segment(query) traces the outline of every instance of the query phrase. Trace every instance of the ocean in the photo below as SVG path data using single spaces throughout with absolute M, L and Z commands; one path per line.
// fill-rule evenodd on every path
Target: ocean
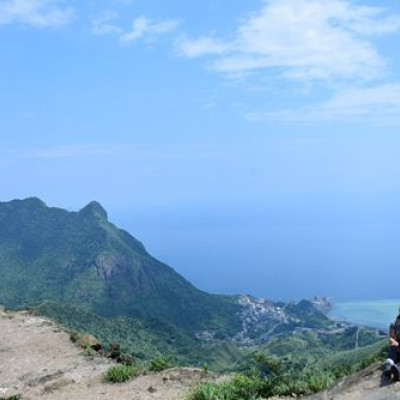
M 391 322 L 393 322 L 399 312 L 400 299 L 386 299 L 384 300 L 352 301 L 350 302 L 338 302 L 333 304 L 333 308 L 330 315 L 359 325 L 377 328 L 387 331 Z

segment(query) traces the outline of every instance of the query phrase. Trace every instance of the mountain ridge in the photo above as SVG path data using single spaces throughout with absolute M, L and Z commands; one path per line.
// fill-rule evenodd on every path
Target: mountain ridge
M 304 300 L 290 303 L 277 302 L 246 296 L 218 295 L 201 291 L 170 267 L 151 256 L 139 240 L 110 222 L 106 210 L 97 201 L 92 201 L 78 211 L 68 211 L 61 208 L 49 207 L 40 199 L 33 197 L 23 200 L 15 200 L 0 203 L 0 303 L 11 309 L 34 309 L 71 329 L 93 334 L 106 344 L 118 341 L 126 352 L 140 358 L 147 358 L 161 352 L 170 354 L 180 362 L 200 365 L 205 362 L 222 369 L 234 363 L 253 347 L 263 345 L 273 340 L 287 341 L 290 335 L 297 335 L 296 341 L 334 348 L 343 336 L 345 348 L 353 348 L 355 332 L 353 328 L 331 320 L 323 311 L 324 302 Z M 363 332 L 362 344 L 367 345 L 379 339 L 374 332 Z M 272 345 L 279 355 L 280 342 Z M 310 330 L 317 339 L 306 337 Z M 338 329 L 339 335 L 331 335 Z
M 107 213 L 98 202 L 92 201 L 76 213 L 53 207 L 47 207 L 45 203 L 36 198 L 0 203 L 0 225 L 3 229 L 0 233 L 0 270 L 6 278 L 8 286 L 21 289 L 15 299 L 5 298 L 1 293 L 7 292 L 5 279 L 1 285 L 0 301 L 9 306 L 21 306 L 30 302 L 33 298 L 37 301 L 52 299 L 90 305 L 95 311 L 104 316 L 125 315 L 135 317 L 153 317 L 166 320 L 189 329 L 196 329 L 204 324 L 213 326 L 213 312 L 205 307 L 225 309 L 220 316 L 231 323 L 238 308 L 227 297 L 208 294 L 199 290 L 170 267 L 152 257 L 146 250 L 142 243 L 125 231 L 119 229 L 108 221 Z M 25 279 L 29 275 L 35 275 L 42 279 Z M 5 267 L 12 264 L 14 273 Z M 203 307 L 201 314 L 198 306 L 200 302 Z

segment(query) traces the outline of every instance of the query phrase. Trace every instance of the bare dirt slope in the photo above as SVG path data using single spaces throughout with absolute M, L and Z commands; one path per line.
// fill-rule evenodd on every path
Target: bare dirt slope
M 151 374 L 139 377 L 129 382 L 121 384 L 107 384 L 102 382 L 102 373 L 112 365 L 107 359 L 99 357 L 88 359 L 76 345 L 72 344 L 68 334 L 56 324 L 44 318 L 30 315 L 26 313 L 10 313 L 0 310 L 0 397 L 6 397 L 16 394 L 22 394 L 24 400 L 42 399 L 47 400 L 104 400 L 179 400 L 184 399 L 191 388 L 203 378 L 200 370 L 192 369 L 170 369 L 157 374 Z

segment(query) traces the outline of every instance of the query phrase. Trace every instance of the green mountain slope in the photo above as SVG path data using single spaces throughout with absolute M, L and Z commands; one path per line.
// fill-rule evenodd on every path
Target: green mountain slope
M 156 358 L 161 354 L 166 355 L 176 362 L 181 365 L 196 365 L 200 366 L 206 363 L 214 368 L 220 368 L 235 363 L 238 359 L 242 358 L 245 353 L 234 344 L 216 343 L 204 343 L 186 331 L 168 323 L 153 319 L 141 319 L 123 316 L 105 318 L 100 316 L 87 307 L 51 301 L 46 301 L 35 307 L 35 310 L 61 324 L 68 329 L 79 332 L 85 332 L 93 334 L 102 344 L 106 349 L 110 343 L 119 343 L 123 352 L 131 355 L 138 360 L 147 360 Z
M 28 307 L 49 300 L 79 305 L 85 305 L 102 317 L 123 316 L 137 318 L 154 318 L 193 332 L 203 329 L 237 329 L 239 325 L 238 306 L 234 297 L 213 295 L 200 291 L 169 267 L 150 256 L 141 243 L 125 231 L 119 229 L 108 221 L 106 211 L 97 202 L 92 202 L 78 212 L 69 212 L 63 209 L 47 207 L 41 200 L 34 198 L 0 203 L 0 294 L 0 302 L 9 307 Z
M 313 347 L 324 355 L 329 352 L 351 349 L 357 338 L 357 346 L 363 346 L 380 340 L 379 336 L 350 327 L 346 328 L 328 318 L 312 301 L 304 300 L 287 304 L 245 296 L 225 296 L 208 294 L 199 290 L 168 266 L 153 258 L 138 240 L 109 222 L 106 212 L 98 202 L 92 202 L 77 213 L 50 207 L 37 198 L 0 202 L 0 303 L 8 308 L 33 308 L 72 329 L 93 334 L 105 345 L 115 342 L 120 343 L 124 351 L 138 358 L 152 358 L 162 353 L 170 355 L 183 364 L 201 364 L 205 362 L 216 369 L 233 366 L 255 348 L 280 357 L 289 351 L 297 352 L 302 346 L 306 352 Z

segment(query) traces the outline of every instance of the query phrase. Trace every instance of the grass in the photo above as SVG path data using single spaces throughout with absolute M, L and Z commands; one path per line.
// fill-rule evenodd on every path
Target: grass
M 159 356 L 151 361 L 148 367 L 140 367 L 136 365 L 118 364 L 114 365 L 107 370 L 103 376 L 104 382 L 117 383 L 121 383 L 129 380 L 143 373 L 147 370 L 158 372 L 162 371 L 170 367 L 171 365 L 169 357 L 165 356 Z
M 129 380 L 137 376 L 142 372 L 140 368 L 134 365 L 117 364 L 109 368 L 105 373 L 103 377 L 105 382 L 116 383 L 121 383 Z
M 157 357 L 150 361 L 150 364 L 149 369 L 152 371 L 159 372 L 164 370 L 172 366 L 170 358 L 167 356 L 162 355 Z
M 147 371 L 159 372 L 164 370 L 172 366 L 169 356 L 161 355 L 151 360 L 147 367 L 144 363 L 142 366 L 135 365 L 121 364 L 116 364 L 111 367 L 104 373 L 103 378 L 104 382 L 117 383 L 121 383 L 129 380 Z
M 243 375 L 238 375 L 231 381 L 218 384 L 214 383 L 202 383 L 189 395 L 188 400 L 253 400 L 257 399 L 262 391 L 262 386 L 267 382 L 263 382 L 254 378 L 247 377 Z
M 335 381 L 334 375 L 326 372 L 320 372 L 296 377 L 282 376 L 270 378 L 263 378 L 252 376 L 238 375 L 230 381 L 221 383 L 201 383 L 190 395 L 187 400 L 254 400 L 261 397 L 266 398 L 273 396 L 291 396 L 292 394 L 301 395 L 307 395 L 321 391 L 331 386 Z
M 361 370 L 378 360 L 382 359 L 385 348 L 377 347 L 369 356 L 354 363 L 343 361 L 330 366 L 323 367 L 315 363 L 311 363 L 304 359 L 299 358 L 285 359 L 276 359 L 259 353 L 253 354 L 241 368 L 241 373 L 237 375 L 230 381 L 219 383 L 202 383 L 196 387 L 186 400 L 253 400 L 275 396 L 308 395 L 319 392 L 332 386 L 341 378 Z

